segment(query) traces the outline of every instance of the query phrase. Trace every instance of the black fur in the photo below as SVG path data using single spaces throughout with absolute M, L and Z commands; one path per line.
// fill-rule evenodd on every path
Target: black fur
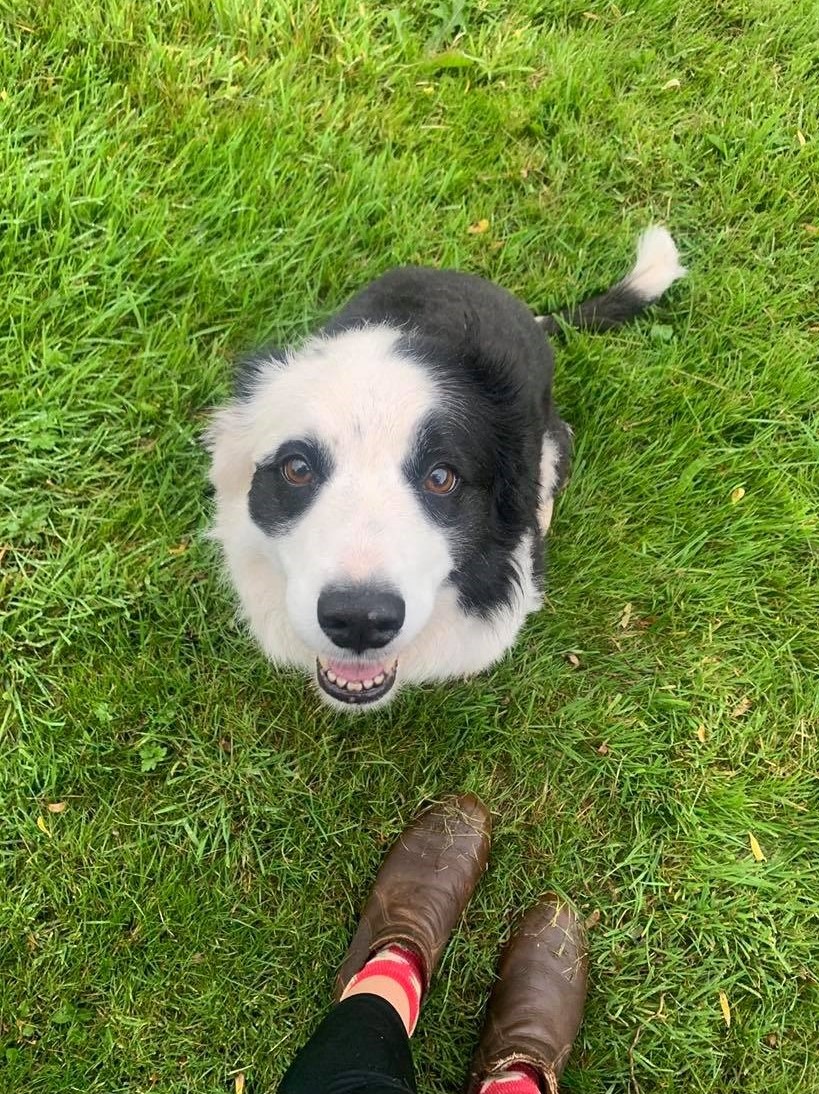
M 529 309 L 509 292 L 483 279 L 460 272 L 411 267 L 392 270 L 359 292 L 323 329 L 329 335 L 373 323 L 388 323 L 404 330 L 398 350 L 427 367 L 445 395 L 441 411 L 423 425 L 404 472 L 417 484 L 437 461 L 452 464 L 464 480 L 454 494 L 443 498 L 418 492 L 430 517 L 447 527 L 456 564 L 451 577 L 466 611 L 485 616 L 510 599 L 517 577 L 512 553 L 526 531 L 538 538 L 537 515 L 541 448 L 545 432 L 552 434 L 564 471 L 569 459 L 569 431 L 551 405 L 553 359 L 550 346 Z
M 248 506 L 251 519 L 268 534 L 273 535 L 283 532 L 295 521 L 305 513 L 317 496 L 323 483 L 332 475 L 333 463 L 331 455 L 319 441 L 310 438 L 284 442 L 274 454 L 255 468 L 248 497 Z M 314 478 L 311 484 L 306 486 L 292 486 L 283 475 L 282 464 L 288 457 L 299 456 L 306 460 L 314 472 Z
M 272 362 L 283 365 L 285 360 L 285 353 L 280 349 L 271 345 L 263 347 L 240 357 L 236 363 L 233 380 L 233 396 L 242 401 L 250 400 L 253 396 L 258 381 Z
M 576 306 L 564 309 L 556 314 L 539 317 L 537 321 L 543 331 L 553 335 L 559 333 L 562 326 L 601 332 L 616 328 L 639 316 L 657 298 L 645 296 L 635 291 L 626 277 L 604 293 L 597 295 Z

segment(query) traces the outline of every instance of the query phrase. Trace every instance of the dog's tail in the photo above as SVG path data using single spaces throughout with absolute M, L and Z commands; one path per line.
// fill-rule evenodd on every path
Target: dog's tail
M 591 298 L 578 306 L 565 309 L 555 315 L 538 316 L 537 321 L 548 334 L 558 333 L 562 325 L 596 331 L 603 331 L 617 327 L 637 316 L 647 307 L 660 298 L 667 289 L 687 272 L 680 264 L 677 248 L 670 234 L 665 228 L 654 225 L 645 230 L 638 239 L 635 265 L 625 277 L 605 293 Z

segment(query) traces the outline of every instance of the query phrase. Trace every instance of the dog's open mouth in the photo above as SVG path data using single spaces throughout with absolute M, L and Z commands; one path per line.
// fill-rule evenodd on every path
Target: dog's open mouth
M 317 662 L 317 678 L 320 689 L 334 699 L 346 704 L 363 706 L 382 698 L 389 692 L 395 683 L 397 668 L 397 660 L 389 664 L 367 663 L 348 663 L 320 658 Z

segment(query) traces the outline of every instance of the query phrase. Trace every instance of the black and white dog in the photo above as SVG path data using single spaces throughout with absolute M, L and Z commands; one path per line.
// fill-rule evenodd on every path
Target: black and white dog
M 298 349 L 260 351 L 241 366 L 234 400 L 215 413 L 209 436 L 217 510 L 214 531 L 253 633 L 270 660 L 310 672 L 323 698 L 336 707 L 374 708 L 387 702 L 402 684 L 466 676 L 488 668 L 510 649 L 527 615 L 540 607 L 543 545 L 555 498 L 567 478 L 572 436 L 552 402 L 553 355 L 546 336 L 565 324 L 603 330 L 634 317 L 684 274 L 669 232 L 653 226 L 639 240 L 635 268 L 611 290 L 555 318 L 537 317 L 511 293 L 474 275 L 426 268 L 398 268 L 373 281 Z

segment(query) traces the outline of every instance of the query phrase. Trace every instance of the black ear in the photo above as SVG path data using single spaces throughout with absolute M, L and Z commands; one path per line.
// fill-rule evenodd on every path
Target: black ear
M 233 385 L 233 391 L 234 397 L 240 400 L 248 400 L 253 397 L 258 380 L 265 369 L 271 366 L 282 366 L 285 362 L 286 352 L 278 347 L 268 345 L 251 353 L 240 356 L 236 361 Z

